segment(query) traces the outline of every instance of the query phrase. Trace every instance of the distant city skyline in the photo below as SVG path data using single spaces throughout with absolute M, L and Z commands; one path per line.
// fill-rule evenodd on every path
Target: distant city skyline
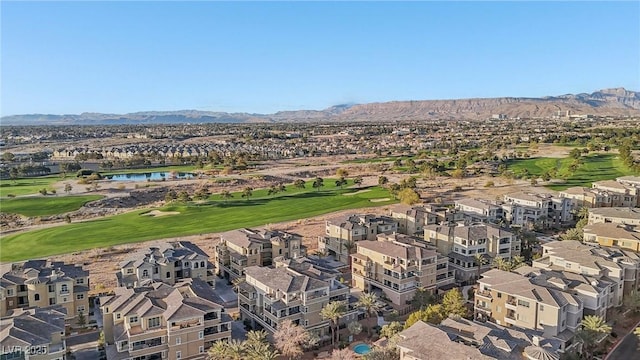
M 616 86 L 640 91 L 640 3 L 636 1 L 610 2 L 259 2 L 24 2 L 1 1 L 1 22 L 0 116 L 32 113 L 75 114 L 84 112 L 123 113 L 146 111 L 199 110 L 269 114 L 282 110 L 323 109 L 338 104 L 414 100 L 504 97 L 538 97 L 595 91 Z

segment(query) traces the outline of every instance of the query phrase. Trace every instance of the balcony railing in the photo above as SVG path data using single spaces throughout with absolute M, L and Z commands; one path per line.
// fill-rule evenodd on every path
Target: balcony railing
M 130 351 L 134 351 L 148 348 L 162 345 L 162 339 L 160 338 L 156 338 L 154 339 L 148 340 L 140 342 L 138 342 L 130 344 Z
M 485 290 L 480 290 L 476 291 L 476 294 L 483 297 L 488 298 L 492 298 L 490 292 Z

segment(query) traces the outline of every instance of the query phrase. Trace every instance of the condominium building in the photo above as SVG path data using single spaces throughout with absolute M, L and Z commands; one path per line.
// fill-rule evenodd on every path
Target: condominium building
M 640 225 L 640 208 L 618 207 L 613 207 L 611 208 L 601 208 L 589 209 L 588 224 L 603 223 L 613 223 L 631 225 L 636 226 Z
M 640 256 L 636 253 L 615 248 L 605 248 L 583 244 L 577 241 L 556 241 L 544 244 L 542 257 L 534 261 L 532 265 L 537 268 L 558 270 L 586 275 L 612 282 L 608 292 L 607 307 L 616 307 L 622 305 L 624 295 L 635 289 L 640 285 Z
M 534 284 L 529 278 L 516 273 L 512 273 L 496 269 L 492 269 L 484 273 L 478 281 L 479 287 L 475 295 L 475 302 L 474 312 L 477 318 L 489 320 L 500 325 L 511 326 L 542 331 L 546 337 L 558 337 L 565 340 L 570 339 L 578 328 L 583 317 L 583 302 L 578 297 L 566 292 Z
M 425 228 L 424 239 L 430 244 L 436 247 L 437 251 L 448 256 L 450 261 L 449 268 L 455 270 L 455 279 L 461 281 L 466 281 L 477 278 L 480 270 L 475 257 L 478 253 L 486 259 L 484 268 L 488 268 L 495 257 L 509 259 L 514 256 L 520 255 L 521 247 L 520 239 L 511 232 L 503 228 L 489 224 L 474 224 L 472 225 L 446 226 L 438 225 L 430 225 Z
M 624 177 L 620 177 L 616 178 L 616 181 L 623 184 L 634 187 L 639 188 L 640 188 L 640 176 L 622 176 Z
M 435 294 L 436 284 L 436 269 L 438 255 L 436 251 L 395 241 L 388 241 L 381 236 L 380 241 L 365 240 L 357 242 L 357 251 L 352 256 L 352 278 L 354 287 L 369 292 L 377 289 L 382 291 L 396 306 L 403 306 L 410 302 L 413 298 L 417 288 L 424 288 Z
M 306 255 L 306 248 L 302 244 L 302 237 L 297 234 L 277 230 L 245 229 L 247 228 L 223 233 L 220 237 L 220 241 L 216 246 L 215 252 L 216 256 L 216 267 L 217 273 L 228 279 L 233 279 L 244 276 L 244 269 L 249 266 L 271 266 L 274 258 L 280 256 L 287 258 L 298 258 Z
M 432 224 L 437 224 L 455 222 L 464 220 L 464 214 L 444 206 L 433 204 L 429 204 L 421 206 L 411 206 L 402 204 L 398 204 L 393 207 L 391 211 L 391 216 L 398 224 L 398 232 L 404 234 L 415 236 L 422 236 L 424 230 L 424 226 Z
M 0 319 L 0 359 L 47 360 L 65 360 L 67 349 L 65 339 L 65 327 L 66 309 L 61 306 L 24 309 L 16 309 L 7 317 Z
M 608 191 L 595 188 L 577 187 L 571 187 L 559 192 L 560 197 L 569 199 L 571 201 L 573 209 L 578 209 L 582 207 L 592 208 L 607 207 L 612 207 L 613 195 Z
M 478 200 L 469 198 L 465 198 L 455 201 L 455 208 L 464 214 L 465 220 L 472 222 L 487 222 L 496 223 L 504 219 L 504 212 L 501 206 L 485 200 Z
M 47 260 L 30 260 L 25 262 L 2 265 L 2 276 L 0 280 L 0 317 L 6 316 L 9 311 L 17 308 L 40 307 L 47 307 L 55 305 L 60 305 L 66 309 L 66 320 L 70 321 L 81 313 L 87 314 L 89 310 L 89 301 L 88 297 L 89 285 L 89 272 L 84 270 L 81 266 L 66 264 L 62 262 L 54 262 Z
M 213 271 L 213 266 L 209 261 L 208 255 L 193 243 L 184 241 L 163 243 L 157 246 L 146 248 L 132 255 L 120 263 L 120 271 L 116 273 L 118 280 L 118 286 L 131 287 L 147 286 L 154 282 L 162 282 L 172 285 L 181 280 L 189 278 L 197 278 L 208 282 L 210 286 L 215 286 L 215 275 Z
M 534 194 L 519 192 L 504 195 L 505 204 L 502 205 L 505 213 L 505 217 L 512 225 L 529 226 L 539 225 L 543 227 L 560 226 L 565 225 L 573 220 L 572 209 L 572 203 L 570 199 L 560 197 L 556 197 L 549 194 Z
M 317 268 L 313 269 L 304 266 L 298 267 L 282 262 L 275 268 L 252 266 L 245 268 L 245 281 L 239 285 L 238 300 L 241 318 L 250 322 L 253 328 L 262 328 L 273 333 L 282 320 L 290 320 L 322 338 L 330 335 L 329 320 L 323 319 L 320 313 L 324 305 L 332 301 L 343 301 L 348 308 L 347 314 L 341 319 L 341 323 L 347 323 L 358 318 L 359 310 L 353 306 L 349 287 L 341 283 L 333 276 L 324 272 Z
M 584 227 L 583 232 L 583 238 L 585 242 L 593 243 L 597 243 L 602 246 L 617 247 L 622 249 L 636 252 L 640 252 L 640 232 L 637 227 L 627 225 L 611 223 L 595 223 Z
M 605 180 L 592 183 L 592 188 L 608 191 L 611 195 L 611 206 L 616 207 L 632 207 L 640 205 L 639 198 L 640 188 L 613 180 Z
M 335 217 L 326 221 L 325 226 L 325 235 L 318 238 L 318 249 L 325 252 L 329 255 L 334 257 L 338 261 L 345 263 L 349 263 L 349 259 L 350 251 L 345 247 L 345 243 L 355 242 L 365 240 L 375 240 L 378 234 L 398 232 L 398 223 L 395 219 L 384 216 L 368 215 L 351 215 Z
M 206 359 L 206 350 L 217 341 L 231 339 L 231 317 L 223 312 L 223 307 L 216 302 L 217 296 L 212 288 L 205 281 L 195 278 L 189 278 L 177 282 L 172 286 L 165 283 L 156 282 L 147 287 L 132 288 L 118 287 L 113 295 L 100 298 L 108 360 L 141 359 L 167 359 L 171 360 L 190 359 Z

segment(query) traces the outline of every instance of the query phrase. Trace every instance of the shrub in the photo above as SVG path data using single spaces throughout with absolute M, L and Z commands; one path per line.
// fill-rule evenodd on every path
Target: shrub
M 493 181 L 487 181 L 485 185 L 483 186 L 486 187 L 494 187 L 495 185 Z

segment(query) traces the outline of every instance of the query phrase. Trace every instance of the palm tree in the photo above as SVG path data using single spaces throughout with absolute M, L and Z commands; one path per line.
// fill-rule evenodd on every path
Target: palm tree
M 211 360 L 225 360 L 229 358 L 229 356 L 228 345 L 226 341 L 218 341 L 213 344 L 208 350 L 208 359 Z
M 509 261 L 508 261 L 501 257 L 498 257 L 494 258 L 492 266 L 495 268 L 506 271 L 510 271 L 510 266 Z
M 510 263 L 510 269 L 513 270 L 525 264 L 524 261 L 524 257 L 517 255 L 513 257 Z
M 353 240 L 345 240 L 342 244 L 342 245 L 349 255 L 350 254 L 351 254 L 356 247 L 356 242 Z
M 638 327 L 634 330 L 634 334 L 640 339 L 640 327 Z
M 378 302 L 378 297 L 374 293 L 370 292 L 371 293 L 364 293 L 359 299 L 356 305 L 361 308 L 365 312 L 365 316 L 367 319 L 370 318 L 371 314 L 375 313 L 377 317 L 377 311 L 381 308 Z M 371 335 L 371 330 L 372 326 L 367 326 L 367 331 L 369 338 Z
M 321 177 L 317 177 L 313 182 L 312 187 L 317 189 L 317 191 L 319 191 L 321 187 L 325 186 L 324 185 L 324 181 Z
M 481 254 L 476 253 L 474 256 L 474 262 L 478 268 L 477 271 L 477 279 L 479 279 L 480 275 L 481 267 L 487 264 L 488 260 Z
M 246 351 L 246 346 L 245 342 L 240 341 L 236 339 L 233 339 L 229 341 L 219 341 L 213 344 L 213 345 L 208 351 L 208 360 L 241 360 L 245 359 Z
M 360 186 L 361 185 L 363 181 L 363 177 L 361 176 L 357 176 L 353 179 L 354 185 Z
M 611 326 L 607 325 L 603 318 L 598 316 L 592 315 L 588 315 L 584 317 L 581 323 L 584 330 L 591 331 L 598 333 L 611 333 Z
M 335 349 L 337 344 L 336 340 L 339 321 L 341 317 L 345 315 L 347 310 L 344 302 L 340 301 L 333 301 L 325 305 L 320 312 L 321 318 L 330 320 L 330 325 L 332 336 L 332 344 Z
M 246 197 L 248 200 L 253 194 L 253 188 L 249 187 L 245 187 L 247 188 L 244 188 L 242 193 L 242 197 Z

